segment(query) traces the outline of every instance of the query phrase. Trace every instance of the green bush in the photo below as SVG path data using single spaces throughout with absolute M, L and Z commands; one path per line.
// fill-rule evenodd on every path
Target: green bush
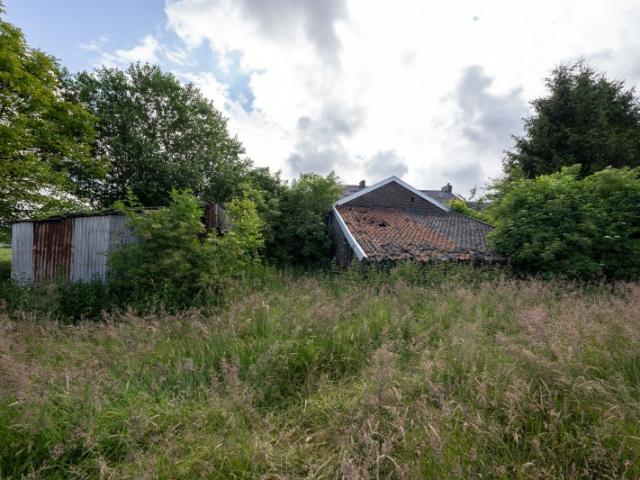
M 11 266 L 11 249 L 5 248 L 0 247 L 0 281 L 8 280 L 10 276 Z
M 533 180 L 520 179 L 509 184 L 501 200 L 494 208 L 496 230 L 490 234 L 491 243 L 498 252 L 508 256 L 514 266 L 524 271 L 534 273 L 540 272 L 561 275 L 577 279 L 591 279 L 604 277 L 610 279 L 632 279 L 640 277 L 640 169 L 617 169 L 609 168 L 578 180 L 579 165 L 551 175 L 543 175 Z
M 246 199 L 233 199 L 226 207 L 232 227 L 222 235 L 214 231 L 207 233 L 201 220 L 203 211 L 198 201 L 191 193 L 172 191 L 170 207 L 156 210 L 128 211 L 131 229 L 139 241 L 122 247 L 108 258 L 112 274 L 111 282 L 114 289 L 125 296 L 127 292 L 135 298 L 153 298 L 154 303 L 171 304 L 178 306 L 189 306 L 196 297 L 211 294 L 214 298 L 228 280 L 243 276 L 247 269 L 259 262 L 258 251 L 262 247 L 261 223 L 252 200 Z
M 265 256 L 281 265 L 295 265 L 307 268 L 328 265 L 330 260 L 330 244 L 325 221 L 333 203 L 339 198 L 340 188 L 337 177 L 332 173 L 325 177 L 317 174 L 303 174 L 288 187 L 277 190 L 277 199 L 272 198 L 267 208 L 263 208 L 263 217 L 266 221 L 269 233 L 265 247 Z

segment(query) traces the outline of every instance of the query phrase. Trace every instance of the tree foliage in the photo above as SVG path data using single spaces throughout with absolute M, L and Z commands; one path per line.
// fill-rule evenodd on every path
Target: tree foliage
M 564 166 L 581 165 L 580 176 L 586 176 L 609 166 L 619 168 L 640 166 L 640 106 L 633 88 L 627 88 L 623 81 L 612 81 L 580 62 L 572 65 L 562 65 L 556 68 L 546 82 L 550 95 L 532 101 L 533 115 L 525 120 L 523 137 L 516 138 L 515 149 L 506 155 L 505 166 L 508 174 L 517 176 L 519 171 L 527 178 L 558 172 Z
M 125 209 L 129 216 L 132 232 L 140 241 L 122 247 L 111 255 L 109 260 L 115 286 L 133 292 L 157 292 L 173 304 L 187 304 L 197 295 L 204 292 L 216 293 L 229 279 L 238 278 L 252 265 L 259 261 L 258 253 L 262 246 L 261 223 L 253 202 L 245 198 L 233 200 L 227 204 L 227 212 L 232 226 L 223 236 L 214 231 L 207 233 L 202 222 L 203 210 L 199 201 L 190 191 L 180 192 L 173 190 L 171 194 L 171 202 L 168 207 L 155 210 Z
M 608 168 L 582 179 L 578 175 L 580 167 L 576 165 L 551 175 L 542 175 L 534 179 L 520 179 L 509 184 L 500 203 L 493 208 L 496 219 L 496 230 L 490 234 L 493 246 L 498 252 L 508 256 L 514 266 L 531 273 L 546 272 L 581 279 L 590 279 L 604 277 L 612 279 L 631 279 L 640 277 L 640 169 L 620 169 Z
M 78 197 L 87 193 L 87 184 L 89 179 L 100 177 L 103 172 L 101 164 L 90 157 L 90 144 L 93 138 L 93 117 L 79 104 L 71 100 L 68 92 L 64 89 L 62 81 L 64 74 L 54 58 L 28 46 L 21 30 L 0 18 L 0 227 L 6 226 L 7 222 L 30 215 L 43 208 L 55 208 L 78 203 Z
M 265 247 L 265 255 L 277 263 L 299 265 L 307 267 L 318 266 L 328 262 L 330 255 L 330 241 L 327 233 L 326 220 L 332 205 L 338 198 L 341 190 L 336 176 L 332 173 L 326 176 L 310 173 L 303 174 L 289 186 L 282 188 L 277 187 L 277 197 L 271 199 L 270 208 L 265 209 L 264 217 L 269 224 L 269 235 Z
M 243 157 L 244 150 L 240 142 L 228 133 L 226 120 L 193 84 L 182 85 L 172 74 L 162 72 L 159 67 L 146 64 L 133 64 L 125 71 L 113 68 L 102 68 L 92 73 L 81 72 L 69 83 L 79 100 L 86 103 L 97 119 L 96 131 L 97 135 L 93 148 L 94 156 L 105 160 L 109 166 L 106 180 L 96 182 L 94 200 L 97 205 L 106 206 L 124 198 L 130 189 L 145 207 L 167 205 L 171 199 L 171 191 L 189 189 L 205 201 L 225 201 L 239 192 L 238 187 L 252 163 Z
M 490 221 L 482 211 L 476 210 L 470 207 L 467 202 L 462 199 L 457 198 L 457 199 L 450 200 L 447 204 L 452 211 L 486 222 Z

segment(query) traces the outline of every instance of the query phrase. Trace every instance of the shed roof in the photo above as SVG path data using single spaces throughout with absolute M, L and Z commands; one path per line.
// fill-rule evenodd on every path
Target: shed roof
M 13 224 L 28 222 L 47 222 L 71 218 L 96 217 L 105 216 L 116 215 L 120 216 L 125 215 L 122 211 L 113 209 L 108 210 L 94 211 L 76 212 L 72 212 L 55 215 L 50 217 L 42 218 L 34 218 L 22 219 L 11 222 Z

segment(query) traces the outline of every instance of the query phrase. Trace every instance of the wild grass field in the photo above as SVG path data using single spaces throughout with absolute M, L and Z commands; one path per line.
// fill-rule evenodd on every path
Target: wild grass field
M 103 321 L 63 324 L 43 314 L 0 311 L 0 478 L 347 478 L 639 478 L 640 463 L 640 284 L 577 287 L 563 283 L 458 275 L 435 283 L 405 273 L 363 278 L 351 272 L 341 275 L 296 275 L 270 271 L 258 285 L 236 289 L 224 308 L 206 313 L 195 311 L 141 315 L 131 312 L 104 315 Z

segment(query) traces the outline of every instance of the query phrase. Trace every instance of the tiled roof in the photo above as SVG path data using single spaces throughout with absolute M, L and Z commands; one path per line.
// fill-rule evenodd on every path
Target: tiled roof
M 491 262 L 496 261 L 500 258 L 487 250 L 485 237 L 487 233 L 492 230 L 491 226 L 455 212 L 449 212 L 436 215 L 422 215 L 391 208 L 374 208 L 339 206 L 337 209 L 349 230 L 364 251 L 369 261 L 383 261 L 410 260 L 424 262 L 435 260 L 457 260 Z

